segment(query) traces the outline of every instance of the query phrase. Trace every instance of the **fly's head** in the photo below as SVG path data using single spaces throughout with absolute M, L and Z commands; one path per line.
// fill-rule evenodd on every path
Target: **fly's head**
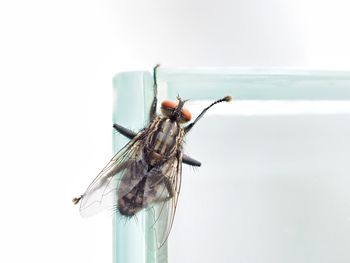
M 161 107 L 161 111 L 164 116 L 167 117 L 173 121 L 180 123 L 185 123 L 191 120 L 192 116 L 189 110 L 185 108 L 184 109 L 184 105 L 187 100 L 183 100 L 182 101 L 180 97 L 177 97 L 177 102 L 169 101 L 167 100 L 162 102 Z

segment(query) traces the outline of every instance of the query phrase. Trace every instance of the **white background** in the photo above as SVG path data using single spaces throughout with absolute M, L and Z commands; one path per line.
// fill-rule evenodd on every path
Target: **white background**
M 88 184 L 111 156 L 111 81 L 114 74 L 120 71 L 150 69 L 155 63 L 162 62 L 166 67 L 219 66 L 275 67 L 296 67 L 324 69 L 350 69 L 349 2 L 344 0 L 321 1 L 311 0 L 276 0 L 260 1 L 256 0 L 178 1 L 112 1 L 98 0 L 23 1 L 1 1 L 0 6 L 0 152 L 1 199 L 0 234 L 1 247 L 0 262 L 111 262 L 111 220 L 104 215 L 86 220 L 79 217 L 78 209 L 71 204 L 71 197 L 83 192 Z

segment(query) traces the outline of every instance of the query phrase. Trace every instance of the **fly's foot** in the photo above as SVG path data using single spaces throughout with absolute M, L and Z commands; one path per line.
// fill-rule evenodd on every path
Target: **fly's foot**
M 82 199 L 83 195 L 81 195 L 81 196 L 77 198 L 78 197 L 74 197 L 72 200 L 72 201 L 74 205 L 78 204 L 81 199 Z

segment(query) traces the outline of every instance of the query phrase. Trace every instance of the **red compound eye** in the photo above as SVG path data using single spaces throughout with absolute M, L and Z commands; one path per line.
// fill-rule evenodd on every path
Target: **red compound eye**
M 161 107 L 165 108 L 166 109 L 174 109 L 176 108 L 178 103 L 176 102 L 165 100 L 167 101 L 163 101 L 161 105 Z
M 166 100 L 162 102 L 161 107 L 167 109 L 176 109 L 178 102 L 175 102 Z M 185 108 L 182 108 L 181 112 L 182 116 L 185 120 L 186 121 L 190 121 L 192 119 L 192 115 L 191 115 L 190 111 Z
M 192 115 L 191 115 L 190 111 L 185 108 L 184 109 L 183 107 L 181 112 L 183 117 L 186 121 L 190 121 L 192 119 Z

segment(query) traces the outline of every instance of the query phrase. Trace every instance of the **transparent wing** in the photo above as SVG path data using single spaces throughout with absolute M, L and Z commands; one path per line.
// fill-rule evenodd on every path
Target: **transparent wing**
M 182 157 L 180 152 L 178 155 L 172 159 L 167 161 L 160 169 L 159 173 L 151 180 L 147 180 L 145 188 L 145 197 L 147 201 L 152 204 L 150 209 L 148 211 L 152 218 L 153 224 L 152 226 L 155 232 L 158 249 L 159 248 L 164 245 L 168 237 L 172 227 L 181 185 Z
M 83 195 L 80 204 L 80 214 L 84 217 L 91 216 L 109 207 L 113 207 L 116 203 L 116 189 L 118 185 L 119 178 L 136 162 L 141 158 L 143 146 L 142 139 L 144 136 L 144 132 L 141 132 L 127 144 L 117 153 L 97 176 L 89 186 Z

